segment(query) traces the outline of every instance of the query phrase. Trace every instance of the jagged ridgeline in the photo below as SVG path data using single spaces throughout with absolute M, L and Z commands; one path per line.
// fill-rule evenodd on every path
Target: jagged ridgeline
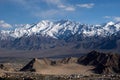
M 40 60 L 41 59 L 34 58 L 34 59 L 30 61 L 27 65 L 23 67 L 20 71 L 31 71 L 38 72 L 42 69 L 47 67 L 51 64 L 51 60 L 45 58 Z
M 87 54 L 88 55 L 81 57 L 83 58 L 79 58 L 78 63 L 85 65 L 92 65 L 96 67 L 92 70 L 96 73 L 101 74 L 103 73 L 104 74 L 119 73 L 120 73 L 120 54 L 112 53 L 102 53 L 95 51 L 93 51 Z
M 103 49 L 112 50 L 114 49 L 119 50 L 120 46 L 119 47 L 120 41 L 119 42 L 120 36 L 120 23 L 109 22 L 104 24 L 96 25 L 80 24 L 82 23 L 66 20 L 56 21 L 52 22 L 47 20 L 43 21 L 42 21 L 36 24 L 31 24 L 33 25 L 28 24 L 15 29 L 16 30 L 4 31 L 6 30 L 1 30 L 0 33 L 0 48 L 14 49 L 29 50 L 49 49 L 54 48 L 62 47 L 64 46 L 71 49 L 81 49 L 79 48 L 86 49 Z
M 101 74 L 109 74 L 120 73 L 120 54 L 110 53 L 103 53 L 95 51 L 93 51 L 85 55 L 78 58 L 72 57 L 61 59 L 55 60 L 51 60 L 46 58 L 40 59 L 34 59 L 32 60 L 19 71 L 28 71 L 41 72 L 43 70 L 52 70 L 50 69 L 55 70 L 53 69 L 62 70 L 62 69 L 67 70 L 65 69 L 69 70 L 68 72 L 73 68 L 75 69 L 79 67 L 80 68 L 76 71 L 78 72 L 83 70 L 80 69 L 84 69 L 89 68 L 84 72 L 90 71 L 94 73 Z M 65 67 L 63 69 L 63 66 L 68 66 L 67 68 Z M 84 65 L 84 68 L 81 67 L 81 65 Z M 94 66 L 91 68 L 87 66 L 89 66 Z M 74 67 L 73 65 L 74 63 Z

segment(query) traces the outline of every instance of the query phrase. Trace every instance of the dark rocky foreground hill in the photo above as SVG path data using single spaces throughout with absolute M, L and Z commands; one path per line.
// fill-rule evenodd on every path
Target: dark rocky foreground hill
M 87 54 L 87 55 L 83 57 L 78 59 L 78 63 L 86 65 L 92 65 L 96 67 L 92 70 L 96 73 L 101 74 L 103 73 L 104 74 L 108 73 L 106 74 L 115 73 L 120 73 L 120 55 L 119 54 L 109 53 L 102 53 L 94 51 L 91 52 Z

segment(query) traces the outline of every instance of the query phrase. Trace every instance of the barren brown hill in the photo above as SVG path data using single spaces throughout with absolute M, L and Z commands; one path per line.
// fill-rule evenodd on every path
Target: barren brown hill
M 42 74 L 73 74 L 77 73 L 82 74 L 80 73 L 87 74 L 91 74 L 95 73 L 100 74 L 104 74 L 108 73 L 106 74 L 115 73 L 120 73 L 120 56 L 119 54 L 107 53 L 102 53 L 95 51 L 93 51 L 89 53 L 88 54 L 83 56 L 79 58 L 77 58 L 71 57 L 62 59 L 54 60 L 50 60 L 46 58 L 40 59 L 34 59 L 30 62 L 24 67 L 20 70 L 23 71 L 33 71 L 38 72 Z
M 78 62 L 81 64 L 87 65 L 91 65 L 95 66 L 95 69 L 92 70 L 96 73 L 102 74 L 100 73 L 109 73 L 107 74 L 112 73 L 120 73 L 120 55 L 119 54 L 109 53 L 102 53 L 95 51 L 93 51 L 89 53 L 85 56 L 79 59 Z
M 20 71 L 36 71 L 37 72 L 43 68 L 45 68 L 52 63 L 51 62 L 51 61 L 45 58 L 38 60 L 40 59 L 35 58 L 34 59 L 30 61 L 27 65 L 23 67 Z
M 65 64 L 77 63 L 78 59 L 78 58 L 73 57 L 69 57 L 67 58 L 66 58 L 55 60 L 51 62 L 51 65 L 54 65 Z
M 87 66 L 81 65 L 77 63 L 78 58 L 69 57 L 71 58 L 67 58 L 56 60 L 50 60 L 46 58 L 40 59 L 34 59 L 30 61 L 27 65 L 20 70 L 21 71 L 31 71 L 36 72 L 42 74 L 53 74 L 55 75 L 68 74 L 66 75 L 71 74 L 84 74 L 82 73 L 89 75 L 89 74 L 93 74 L 91 70 L 92 69 L 95 67 L 91 66 Z

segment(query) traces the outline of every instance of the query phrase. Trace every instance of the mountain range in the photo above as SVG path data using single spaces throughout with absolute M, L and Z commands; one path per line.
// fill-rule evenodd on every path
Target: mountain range
M 120 47 L 119 44 L 120 46 L 120 22 L 116 22 L 116 23 L 111 21 L 107 23 L 95 25 L 83 24 L 82 23 L 68 20 L 52 21 L 44 20 L 34 24 L 27 24 L 20 27 L 16 28 L 13 30 L 0 30 L 0 48 L 10 49 L 29 50 L 35 50 L 48 49 L 55 48 L 64 47 L 72 49 L 92 49 L 109 50 L 115 50 L 119 51 Z

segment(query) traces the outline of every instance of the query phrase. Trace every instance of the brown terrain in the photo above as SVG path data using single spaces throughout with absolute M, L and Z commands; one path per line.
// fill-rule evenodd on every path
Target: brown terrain
M 24 67 L 19 71 L 34 71 L 41 74 L 57 75 L 63 75 L 78 74 L 83 74 L 83 73 L 87 75 L 90 74 L 92 74 L 91 69 L 95 68 L 92 66 L 87 66 L 81 65 L 77 63 L 77 58 L 74 58 L 70 57 L 72 58 L 67 58 L 60 60 L 52 61 L 45 58 L 43 59 L 34 59 L 28 63 L 25 67 Z
M 50 60 L 46 58 L 40 59 L 42 60 L 36 59 L 34 59 L 24 67 L 20 70 L 23 71 L 34 71 L 38 72 L 42 74 L 91 74 L 95 73 L 100 74 L 107 74 L 116 73 L 120 73 L 120 56 L 119 54 L 107 53 L 102 53 L 95 51 L 93 51 L 91 52 L 86 55 L 79 58 L 76 58 L 72 57 L 56 60 Z
M 45 58 L 39 59 L 35 58 L 31 60 L 31 61 L 26 64 L 22 64 L 16 63 L 18 64 L 12 63 L 2 63 L 0 64 L 0 68 L 1 76 L 5 74 L 3 73 L 21 73 L 34 72 L 38 74 L 51 75 L 65 75 L 78 74 L 85 75 L 102 74 L 119 74 L 120 72 L 120 56 L 119 54 L 107 53 L 103 53 L 95 51 L 93 51 L 89 53 L 88 54 L 77 58 L 78 57 L 72 57 L 60 59 L 51 59 Z
M 91 52 L 85 56 L 81 58 L 80 57 L 78 61 L 80 64 L 87 65 L 92 65 L 96 67 L 92 70 L 96 73 L 99 74 L 107 74 L 116 73 L 120 73 L 120 54 L 112 53 L 102 53 L 94 51 Z

